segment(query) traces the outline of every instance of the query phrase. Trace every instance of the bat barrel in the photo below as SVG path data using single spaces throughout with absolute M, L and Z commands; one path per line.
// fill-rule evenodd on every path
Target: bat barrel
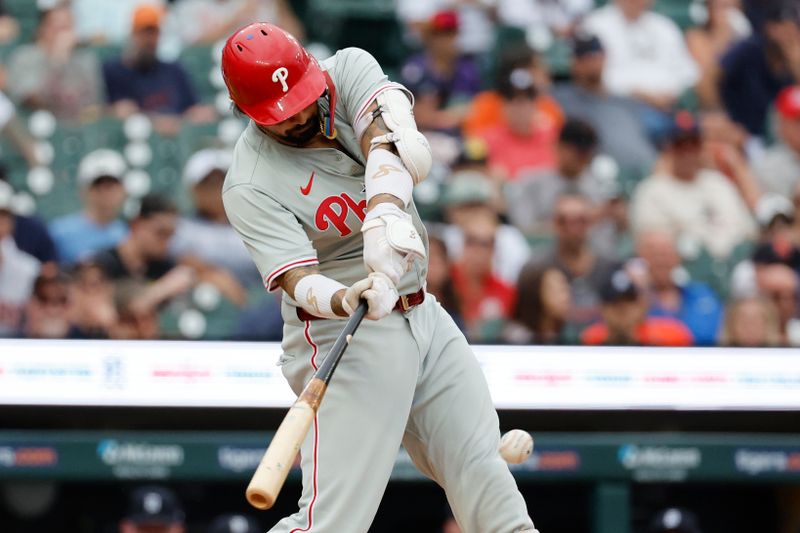
M 274 504 L 313 421 L 326 390 L 329 381 L 353 334 L 367 313 L 367 302 L 362 300 L 342 331 L 320 367 L 306 386 L 297 400 L 289 410 L 270 443 L 246 490 L 247 501 L 255 507 L 262 510 L 271 508 Z
M 259 509 L 268 509 L 272 507 L 293 465 L 316 414 L 326 389 L 326 384 L 318 378 L 313 378 L 305 388 L 280 425 L 256 470 L 246 490 L 246 497 L 249 503 Z

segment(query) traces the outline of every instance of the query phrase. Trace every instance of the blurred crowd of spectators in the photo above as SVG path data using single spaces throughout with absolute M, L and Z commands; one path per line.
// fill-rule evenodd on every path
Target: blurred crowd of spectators
M 600 344 L 774 346 L 799 345 L 800 201 L 800 10 L 796 2 L 781 0 L 610 0 L 603 2 L 588 0 L 397 0 L 392 3 L 407 53 L 399 63 L 383 67 L 415 93 L 416 122 L 430 139 L 436 161 L 430 177 L 415 190 L 417 204 L 430 229 L 429 292 L 436 295 L 473 342 L 532 344 Z M 83 205 L 78 212 L 56 217 L 17 208 L 25 184 L 0 182 L 0 336 L 120 338 L 209 337 L 202 311 L 224 303 L 235 316 L 223 338 L 280 339 L 280 320 L 276 300 L 265 294 L 247 252 L 227 222 L 219 193 L 230 158 L 229 145 L 203 146 L 184 162 L 180 197 L 149 193 L 132 199 L 127 177 L 132 155 L 109 146 L 84 153 L 72 179 Z M 0 41 L 9 46 L 0 77 L 0 123 L 5 138 L 32 169 L 44 164 L 26 129 L 25 116 L 45 109 L 61 124 L 146 115 L 159 135 L 176 135 L 184 123 L 215 123 L 224 117 L 224 106 L 200 97 L 180 57 L 193 47 L 214 45 L 242 24 L 258 19 L 274 21 L 309 43 L 303 24 L 287 0 L 180 0 L 164 3 L 135 0 L 38 0 L 38 26 L 26 41 L 9 6 L 0 5 Z M 669 6 L 692 13 L 691 23 L 681 25 L 662 13 Z M 119 45 L 119 54 L 99 59 L 98 45 Z M 561 45 L 565 64 L 557 71 L 551 67 Z M 320 57 L 331 52 L 318 42 L 310 48 Z M 172 329 L 166 316 L 177 316 L 178 327 Z

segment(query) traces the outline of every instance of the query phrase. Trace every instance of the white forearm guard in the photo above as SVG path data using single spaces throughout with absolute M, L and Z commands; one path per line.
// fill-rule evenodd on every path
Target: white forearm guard
M 403 201 L 405 207 L 411 202 L 414 183 L 412 177 L 398 156 L 385 149 L 378 148 L 371 151 L 368 158 L 365 171 L 366 198 L 368 203 L 374 197 L 379 194 L 390 194 Z
M 294 300 L 298 302 L 303 309 L 316 316 L 323 318 L 342 318 L 334 313 L 332 309 L 331 302 L 335 293 L 347 287 L 339 282 L 320 274 L 311 274 L 304 277 L 295 285 L 294 294 Z

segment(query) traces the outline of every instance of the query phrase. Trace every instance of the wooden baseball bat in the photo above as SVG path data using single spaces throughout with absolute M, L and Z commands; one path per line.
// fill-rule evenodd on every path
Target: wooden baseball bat
M 368 303 L 363 299 L 346 324 L 320 366 L 284 418 L 268 447 L 246 490 L 246 498 L 252 506 L 264 510 L 271 508 L 274 504 L 314 419 L 332 376 L 353 335 L 363 319 L 368 309 Z

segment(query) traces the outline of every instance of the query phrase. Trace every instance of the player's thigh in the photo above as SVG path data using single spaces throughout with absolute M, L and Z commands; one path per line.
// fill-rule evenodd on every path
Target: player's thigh
M 479 456 L 495 453 L 499 442 L 499 421 L 491 399 L 484 375 L 467 341 L 447 314 L 443 310 L 432 315 L 429 319 L 435 322 L 435 328 L 431 333 L 431 341 L 426 357 L 406 430 L 424 445 L 428 464 L 436 465 L 468 462 Z
M 331 380 L 326 397 L 346 393 L 348 403 L 364 403 L 360 411 L 379 411 L 392 408 L 392 402 L 399 401 L 393 409 L 400 409 L 406 401 L 409 405 L 420 369 L 421 357 L 408 325 L 398 312 L 378 321 L 365 320 L 356 331 Z M 284 375 L 295 393 L 299 393 L 322 362 L 344 326 L 346 321 L 321 320 L 302 322 L 298 320 L 296 325 L 288 322 L 284 332 L 282 367 Z M 405 413 L 397 413 L 405 418 L 408 411 L 408 405 Z

